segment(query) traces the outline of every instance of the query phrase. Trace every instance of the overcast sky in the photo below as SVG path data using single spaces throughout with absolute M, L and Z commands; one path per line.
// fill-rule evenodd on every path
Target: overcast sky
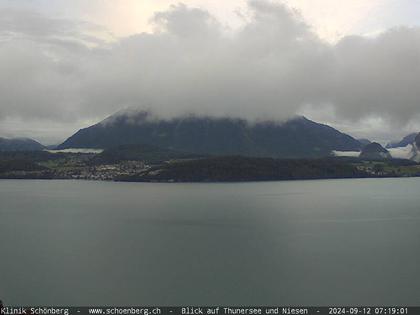
M 329 124 L 356 137 L 365 137 L 383 142 L 400 137 L 412 131 L 420 130 L 420 1 L 404 0 L 334 0 L 242 1 L 186 0 L 182 2 L 162 0 L 0 0 L 0 136 L 29 136 L 48 144 L 62 141 L 80 128 L 88 126 L 123 108 L 134 107 L 152 110 L 163 118 L 192 113 L 216 116 L 237 116 L 249 119 L 286 119 L 297 114 L 303 114 L 312 119 Z

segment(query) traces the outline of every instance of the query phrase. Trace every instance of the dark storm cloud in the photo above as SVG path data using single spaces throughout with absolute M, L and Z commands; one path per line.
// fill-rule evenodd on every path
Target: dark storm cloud
M 188 113 L 239 116 L 251 119 L 285 119 L 299 112 L 308 104 L 317 109 L 331 108 L 339 119 L 355 121 L 369 117 L 382 117 L 400 125 L 417 120 L 419 115 L 420 33 L 419 28 L 402 28 L 390 30 L 376 37 L 366 38 L 358 36 L 346 37 L 334 46 L 317 37 L 298 15 L 282 6 L 263 1 L 250 1 L 249 6 L 252 17 L 240 30 L 228 31 L 206 11 L 187 7 L 183 5 L 172 6 L 170 10 L 156 14 L 153 20 L 155 31 L 150 34 L 144 33 L 108 43 L 86 31 L 89 27 L 83 23 L 48 18 L 26 11 L 0 10 L 0 117 L 17 117 L 28 120 L 32 119 L 74 121 L 104 116 L 125 107 L 148 108 L 165 117 Z

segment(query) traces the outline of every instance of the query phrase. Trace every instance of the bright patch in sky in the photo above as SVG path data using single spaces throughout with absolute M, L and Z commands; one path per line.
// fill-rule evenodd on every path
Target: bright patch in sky
M 80 19 L 106 27 L 116 37 L 127 36 L 139 33 L 152 31 L 153 27 L 150 21 L 156 12 L 165 11 L 172 5 L 183 3 L 189 6 L 205 9 L 227 26 L 234 29 L 243 25 L 249 17 L 246 0 L 231 0 L 225 1 L 203 0 L 95 0 L 4 0 L 0 3 L 0 7 L 30 8 L 50 15 L 72 19 Z M 272 0 L 273 3 L 283 3 L 292 8 L 302 15 L 305 20 L 319 36 L 330 42 L 334 42 L 343 37 L 350 34 L 367 35 L 376 34 L 388 28 L 400 25 L 418 25 L 420 20 L 415 12 L 420 10 L 420 1 L 404 0 L 315 0 Z

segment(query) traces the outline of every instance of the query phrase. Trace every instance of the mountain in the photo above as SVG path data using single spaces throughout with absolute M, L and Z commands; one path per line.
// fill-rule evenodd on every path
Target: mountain
M 169 119 L 156 119 L 149 113 L 144 111 L 132 113 L 118 113 L 93 126 L 80 130 L 60 145 L 58 149 L 73 148 L 109 148 L 125 144 L 146 144 L 156 146 L 161 148 L 197 154 L 258 156 L 287 158 L 328 156 L 332 150 L 347 151 L 358 151 L 361 147 L 360 142 L 348 135 L 344 134 L 329 126 L 317 123 L 302 117 L 298 117 L 285 122 L 267 121 L 254 123 L 250 123 L 243 119 L 188 116 Z
M 374 142 L 372 142 L 364 147 L 361 152 L 359 157 L 362 159 L 375 160 L 388 159 L 392 158 L 390 153 L 378 143 Z
M 91 160 L 91 164 L 114 164 L 123 161 L 144 161 L 148 163 L 157 163 L 169 160 L 180 159 L 200 158 L 201 156 L 191 154 L 168 149 L 164 149 L 150 145 L 139 144 L 128 145 L 122 145 L 104 150 L 104 151 L 94 156 Z
M 44 146 L 38 142 L 34 140 L 27 138 L 14 138 L 10 139 L 6 138 L 1 138 L 0 136 L 0 151 L 34 151 L 43 150 Z
M 386 146 L 387 149 L 392 148 L 406 147 L 407 145 L 412 144 L 415 140 L 415 139 L 418 134 L 417 133 L 413 133 L 404 137 L 402 140 L 395 142 L 388 143 Z
M 371 141 L 367 139 L 356 139 L 362 144 L 360 145 L 365 146 L 371 143 Z
M 411 160 L 418 163 L 420 162 L 420 133 L 416 134 L 411 134 L 407 136 L 401 141 L 398 143 L 393 144 L 398 147 L 387 148 L 394 159 L 395 158 Z
M 420 163 L 420 133 L 418 133 L 415 138 L 415 139 L 413 143 L 412 151 L 412 155 L 411 160 L 416 161 L 414 162 Z

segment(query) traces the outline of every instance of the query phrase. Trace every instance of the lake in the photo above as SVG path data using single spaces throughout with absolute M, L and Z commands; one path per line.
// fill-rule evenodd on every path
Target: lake
M 205 184 L 122 183 L 83 181 L 0 180 L 0 297 L 6 304 L 23 305 L 314 305 L 420 305 L 420 178 L 361 179 Z

